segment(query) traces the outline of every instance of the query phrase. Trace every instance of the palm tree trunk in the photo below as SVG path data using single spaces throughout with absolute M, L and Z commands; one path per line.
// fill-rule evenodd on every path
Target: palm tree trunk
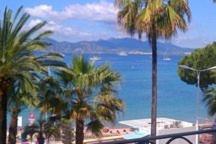
M 44 124 L 42 120 L 40 123 L 39 121 L 39 131 L 38 140 L 38 144 L 44 144 L 45 143 L 45 139 L 43 135 L 44 133 Z
M 76 144 L 83 144 L 84 138 L 84 120 L 78 120 L 77 118 L 76 123 Z
M 153 26 L 153 32 L 151 41 L 152 51 L 152 95 L 151 112 L 151 136 L 156 136 L 156 132 L 157 122 L 156 124 L 157 116 L 157 37 L 156 33 L 155 26 Z M 155 141 L 152 142 L 155 143 Z
M 1 79 L 0 88 L 0 140 L 1 144 L 6 144 L 7 134 L 7 91 L 9 84 L 7 80 L 5 80 Z
M 71 127 L 70 123 L 65 122 L 64 124 L 64 121 L 61 125 L 62 134 L 61 137 L 61 141 L 65 144 L 72 144 L 72 141 L 74 141 L 74 137 Z
M 45 138 L 43 136 L 43 132 L 40 131 L 39 133 L 38 140 L 38 144 L 44 144 L 45 142 Z
M 14 108 L 14 110 L 12 112 L 11 120 L 9 128 L 9 132 L 8 143 L 11 144 L 16 144 L 17 129 L 17 125 L 18 119 L 19 109 L 18 108 Z

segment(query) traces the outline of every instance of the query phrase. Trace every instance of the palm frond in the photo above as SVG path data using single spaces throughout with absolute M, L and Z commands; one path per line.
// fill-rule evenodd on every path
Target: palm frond
M 140 39 L 142 35 L 144 32 L 150 41 L 151 39 L 153 31 L 153 28 L 156 33 L 158 38 L 159 37 L 169 39 L 171 36 L 176 34 L 178 29 L 185 31 L 187 30 L 187 22 L 190 22 L 191 17 L 191 13 L 188 2 L 187 0 L 171 0 L 167 1 L 161 0 L 156 0 L 152 1 L 146 0 L 116 0 L 116 4 L 119 8 L 118 16 L 118 20 L 119 24 L 124 28 L 122 29 L 126 30 L 129 34 L 133 35 L 137 33 Z
M 216 92 L 215 88 L 211 88 L 205 91 L 205 97 L 203 99 L 204 103 L 205 102 L 208 109 L 208 112 L 210 116 L 214 116 L 216 113 Z
M 91 131 L 94 135 L 98 137 L 101 136 L 102 136 L 101 130 L 105 127 L 104 126 L 99 119 L 93 119 L 95 120 L 91 120 L 87 125 L 87 131 Z

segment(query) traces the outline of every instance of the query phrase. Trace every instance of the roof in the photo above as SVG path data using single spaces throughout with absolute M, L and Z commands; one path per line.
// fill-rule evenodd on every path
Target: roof
M 158 130 L 165 129 L 166 127 L 170 128 L 174 127 L 178 128 L 177 127 L 185 128 L 183 127 L 189 127 L 193 126 L 193 123 L 188 122 L 179 120 L 173 119 L 162 117 L 161 118 L 157 118 L 157 128 Z M 118 123 L 133 127 L 134 128 L 136 128 L 142 130 L 142 129 L 145 130 L 150 130 L 151 124 L 151 119 L 150 118 L 146 119 L 139 119 L 131 120 L 121 121 Z

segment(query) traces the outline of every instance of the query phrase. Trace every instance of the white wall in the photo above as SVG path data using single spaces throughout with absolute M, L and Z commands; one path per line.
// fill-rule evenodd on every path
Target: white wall
M 158 135 L 162 135 L 178 133 L 187 132 L 194 131 L 197 129 L 194 127 L 189 127 L 185 128 L 176 128 L 168 129 L 160 130 L 158 131 Z M 180 139 L 177 139 L 172 142 L 170 143 L 173 144 L 187 144 L 189 143 L 184 140 Z M 190 140 L 193 144 L 195 143 L 195 135 L 190 136 L 184 137 Z M 166 144 L 166 142 L 170 139 L 161 139 L 163 140 L 159 140 L 158 139 L 157 144 Z

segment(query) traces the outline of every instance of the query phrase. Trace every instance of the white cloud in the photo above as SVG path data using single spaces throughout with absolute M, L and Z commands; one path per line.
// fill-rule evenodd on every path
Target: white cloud
M 42 30 L 44 31 L 49 30 L 53 31 L 56 35 L 61 35 L 63 37 L 77 36 L 78 37 L 90 36 L 91 34 L 86 32 L 82 32 L 75 29 L 69 26 L 64 26 L 53 21 L 48 21 L 47 25 L 44 26 Z M 40 19 L 33 19 L 29 22 L 28 26 L 29 28 L 34 26 L 39 23 L 43 21 Z
M 79 19 L 93 21 L 97 21 L 112 22 L 116 21 L 116 15 L 118 10 L 114 7 L 113 3 L 108 2 L 104 1 L 97 3 L 75 4 L 69 5 L 64 8 L 62 9 L 64 10 L 58 11 L 54 10 L 52 6 L 50 5 L 42 4 L 44 5 L 39 5 L 34 7 L 28 8 L 25 9 L 26 12 L 35 17 L 42 18 L 46 18 L 50 20 L 60 20 L 75 19 Z
M 115 28 L 113 28 L 113 25 L 116 21 L 116 15 L 118 11 L 112 2 L 104 1 L 101 0 L 100 2 L 80 4 L 73 4 L 65 6 L 62 10 L 55 10 L 55 9 L 52 5 L 42 4 L 37 6 L 25 8 L 25 11 L 31 15 L 33 19 L 29 22 L 29 27 L 41 22 L 42 19 L 47 21 L 48 23 L 44 28 L 43 30 L 50 30 L 54 31 L 54 37 L 58 39 L 65 40 L 73 41 L 86 40 L 90 40 L 105 39 L 113 37 L 113 33 L 116 33 Z M 106 29 L 105 32 L 100 30 L 96 30 L 93 33 L 91 29 L 86 29 L 84 25 L 80 26 L 73 27 L 73 20 L 78 20 L 85 20 L 87 24 L 89 22 L 87 21 L 102 22 L 109 23 L 109 30 Z M 114 35 L 117 37 L 118 35 L 119 34 Z
M 26 8 L 25 11 L 31 15 L 34 16 L 41 17 L 45 17 L 49 16 L 53 17 L 57 15 L 57 12 L 54 11 L 52 7 L 53 6 L 47 5 L 38 5 L 40 6 L 36 6 L 32 8 Z
M 32 25 L 39 23 L 37 22 L 41 22 L 42 19 L 48 21 L 48 23 L 44 28 L 44 30 L 50 30 L 54 31 L 54 37 L 61 40 L 77 41 L 84 40 L 90 40 L 107 39 L 115 37 L 116 38 L 122 38 L 127 37 L 129 36 L 116 25 L 116 18 L 118 10 L 114 5 L 113 2 L 109 2 L 104 0 L 101 0 L 100 2 L 80 4 L 73 4 L 65 6 L 62 10 L 55 10 L 55 8 L 51 5 L 44 4 L 32 7 L 29 7 L 24 10 L 31 15 L 34 19 L 30 20 L 29 26 L 34 26 Z M 84 25 L 76 27 L 76 28 L 72 26 L 67 26 L 69 25 L 73 25 L 72 21 L 70 20 L 76 20 L 76 19 L 80 20 L 84 20 L 87 24 L 90 21 L 99 22 L 103 22 L 108 23 L 107 27 L 103 28 L 104 30 L 97 29 L 94 31 L 86 29 Z M 66 23 L 68 19 L 71 23 Z

